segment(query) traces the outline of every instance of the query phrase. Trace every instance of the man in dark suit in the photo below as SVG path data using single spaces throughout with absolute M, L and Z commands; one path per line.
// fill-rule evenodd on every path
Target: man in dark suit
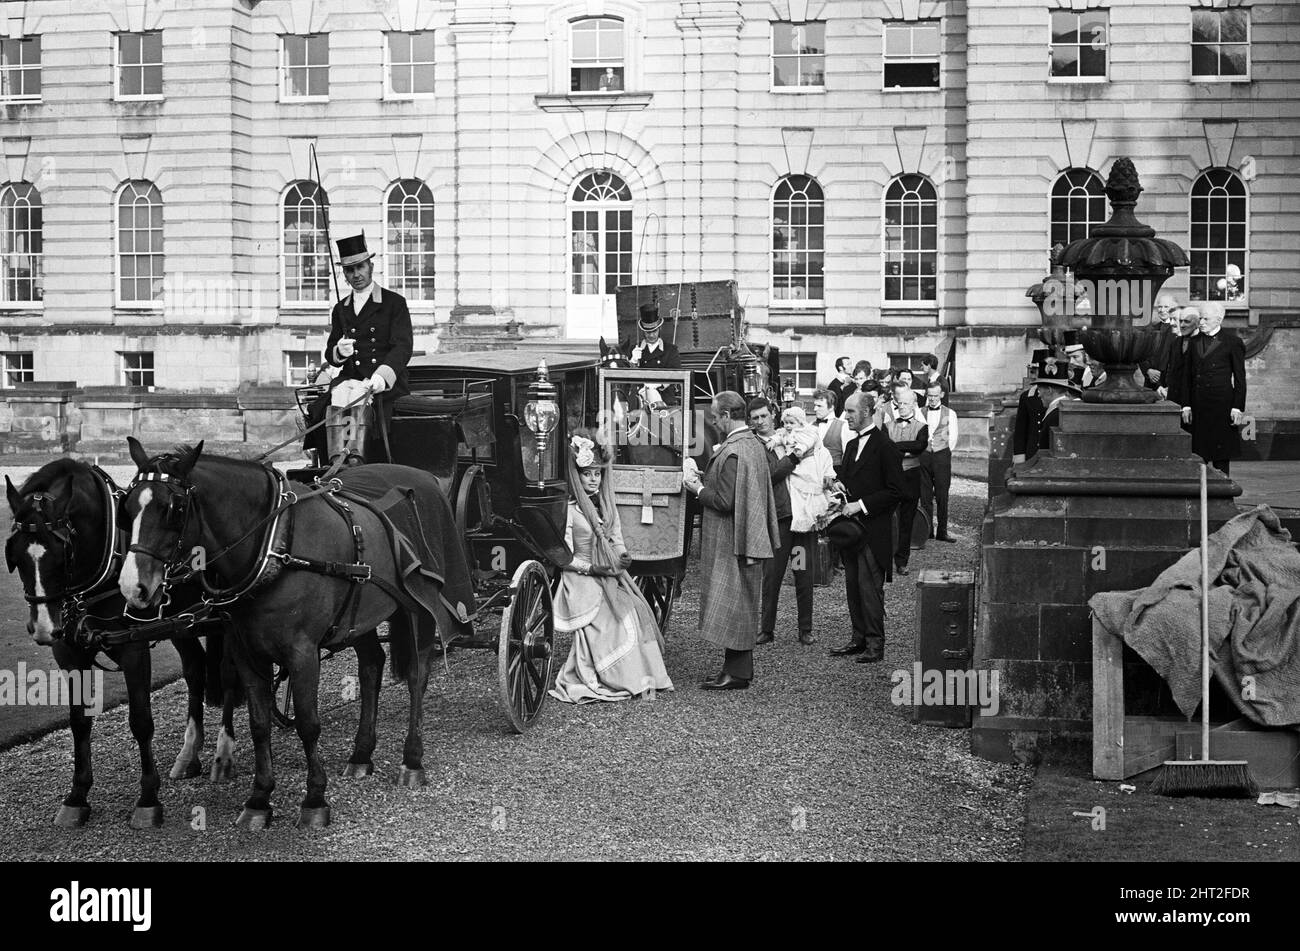
M 846 399 L 857 387 L 850 372 L 850 358 L 845 355 L 836 360 L 836 378 L 830 382 L 826 388 L 833 396 L 836 402 L 833 408 L 834 414 L 838 417 L 842 416 Z
M 1062 402 L 1080 395 L 1084 368 L 1076 364 L 1053 358 L 1048 350 L 1035 351 L 1035 361 L 1030 368 L 1036 380 L 1021 394 L 1013 431 L 1013 463 L 1022 463 L 1031 459 L 1041 450 L 1051 448 L 1050 433 L 1059 424 L 1059 407 Z
M 1224 312 L 1222 304 L 1212 301 L 1200 304 L 1200 333 L 1189 348 L 1186 371 L 1180 382 L 1182 418 L 1191 425 L 1193 452 L 1228 476 L 1231 459 L 1240 456 L 1240 424 L 1244 415 L 1246 392 L 1244 345 L 1234 332 L 1222 329 Z
M 644 369 L 681 369 L 681 360 L 679 352 L 675 345 L 663 339 L 661 333 L 664 321 L 655 304 L 642 304 L 639 310 L 638 326 L 642 334 L 642 340 L 633 350 L 629 360 L 634 366 Z
M 892 513 L 907 496 L 900 451 L 874 423 L 870 398 L 858 392 L 846 402 L 845 421 L 856 434 L 845 447 L 843 462 L 836 468 L 838 480 L 834 488 L 845 496 L 844 514 L 858 518 L 865 532 L 865 543 L 855 551 L 842 551 L 849 611 L 852 625 L 852 638 L 848 643 L 830 652 L 835 655 L 861 654 L 860 664 L 883 660 L 884 640 L 884 582 L 891 579 Z
M 383 289 L 373 281 L 373 253 L 368 252 L 364 234 L 337 240 L 342 270 L 352 292 L 334 305 L 331 315 L 331 329 L 324 352 L 324 359 L 332 374 L 331 389 L 346 380 L 363 381 L 377 397 L 373 406 L 379 415 L 379 423 L 386 431 L 391 418 L 395 400 L 409 392 L 406 367 L 413 351 L 413 334 L 410 316 L 405 299 L 394 291 Z M 304 448 L 329 449 L 326 454 L 331 462 L 345 450 L 340 437 L 344 428 L 333 421 L 327 425 L 327 438 L 320 439 L 320 429 L 308 435 Z M 327 394 L 315 402 L 309 410 L 309 425 L 324 418 L 331 401 Z M 356 447 L 366 453 L 367 428 L 363 423 L 352 427 L 356 435 Z M 349 464 L 364 460 L 352 451 L 347 460 Z

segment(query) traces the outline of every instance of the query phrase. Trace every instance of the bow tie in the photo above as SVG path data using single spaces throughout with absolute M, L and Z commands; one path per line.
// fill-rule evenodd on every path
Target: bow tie
M 830 420 L 828 419 L 814 419 L 814 424 L 819 426 L 828 424 Z

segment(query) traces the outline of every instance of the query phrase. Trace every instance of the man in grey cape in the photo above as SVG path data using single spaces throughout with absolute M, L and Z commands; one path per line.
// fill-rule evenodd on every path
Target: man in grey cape
M 724 649 L 724 664 L 720 674 L 703 682 L 704 690 L 746 690 L 753 677 L 752 653 L 760 623 L 764 566 L 779 546 L 780 537 L 766 447 L 747 427 L 745 401 L 737 392 L 725 391 L 716 396 L 710 407 L 711 420 L 723 437 L 702 477 L 688 465 L 682 483 L 698 496 L 703 508 L 700 567 L 702 578 L 700 633 L 705 640 Z

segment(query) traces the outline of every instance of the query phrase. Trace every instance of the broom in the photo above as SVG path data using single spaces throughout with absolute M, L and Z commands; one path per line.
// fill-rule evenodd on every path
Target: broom
M 1201 569 L 1201 669 L 1202 677 L 1201 716 L 1201 758 L 1196 760 L 1164 762 L 1162 771 L 1150 788 L 1154 794 L 1174 797 L 1191 796 L 1203 798 L 1253 798 L 1258 795 L 1258 788 L 1250 776 L 1248 763 L 1244 761 L 1214 761 L 1210 759 L 1209 694 L 1210 685 L 1208 567 L 1207 466 L 1202 462 L 1200 475 Z

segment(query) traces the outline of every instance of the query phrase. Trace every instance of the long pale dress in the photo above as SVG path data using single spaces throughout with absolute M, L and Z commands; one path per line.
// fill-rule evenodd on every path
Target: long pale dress
M 550 693 L 559 701 L 577 703 L 624 700 L 650 692 L 674 689 L 662 659 L 662 638 L 649 605 L 639 595 L 629 577 L 600 577 L 564 570 L 554 599 L 555 631 L 574 634 L 570 653 Z M 576 502 L 569 503 L 565 537 L 576 559 L 591 562 L 594 545 L 593 530 Z M 616 513 L 612 529 L 616 552 L 625 551 Z

